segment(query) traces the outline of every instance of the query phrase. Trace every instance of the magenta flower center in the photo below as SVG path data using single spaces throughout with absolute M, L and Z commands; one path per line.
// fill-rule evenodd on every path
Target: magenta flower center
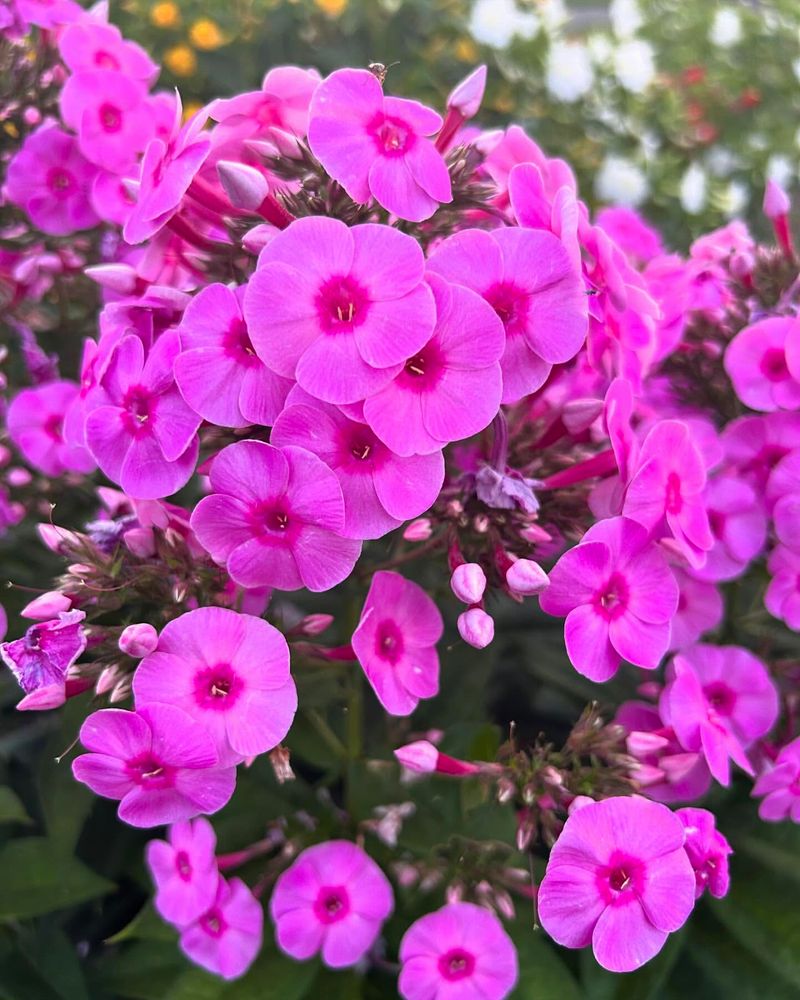
M 260 125 L 267 126 L 280 126 L 282 122 L 279 105 L 275 98 L 270 95 L 266 95 L 262 99 L 255 112 L 255 118 Z
M 98 112 L 101 128 L 108 133 L 116 133 L 122 128 L 122 115 L 120 109 L 111 103 L 105 102 L 100 107 Z
M 52 414 L 47 417 L 43 425 L 44 433 L 54 441 L 58 442 L 62 441 L 63 418 L 60 414 Z
M 119 70 L 120 66 L 119 61 L 109 52 L 102 50 L 97 50 L 94 57 L 94 62 L 96 66 L 106 69 Z
M 262 536 L 265 540 L 287 540 L 290 536 L 294 521 L 279 500 L 257 506 L 251 511 L 251 520 L 255 534 Z
M 350 911 L 349 896 L 344 886 L 326 886 L 321 888 L 313 907 L 315 915 L 322 923 L 327 925 L 335 923 L 343 919 Z
M 709 509 L 708 512 L 709 525 L 714 536 L 718 538 L 722 536 L 726 522 L 726 515 L 719 511 L 711 509 Z
M 223 336 L 222 343 L 223 349 L 226 354 L 241 364 L 251 364 L 259 362 L 256 355 L 249 337 L 246 325 L 242 319 L 234 318 Z
M 347 427 L 343 433 L 340 440 L 341 455 L 346 460 L 354 460 L 359 464 L 369 462 L 371 466 L 380 452 L 380 443 L 372 431 L 366 426 Z
M 315 302 L 320 325 L 324 332 L 331 334 L 350 332 L 364 322 L 368 314 L 370 303 L 366 290 L 350 276 L 337 276 L 329 279 L 320 289 Z
M 716 681 L 704 688 L 704 693 L 709 704 L 718 715 L 729 716 L 731 715 L 735 707 L 737 699 L 735 692 L 721 681 Z
M 415 136 L 406 123 L 396 118 L 386 117 L 379 115 L 369 127 L 379 151 L 388 156 L 399 156 L 406 152 L 413 143 Z
M 200 923 L 204 931 L 212 937 L 217 938 L 222 937 L 228 926 L 220 909 L 218 908 L 213 908 L 200 919 Z
M 783 381 L 789 377 L 789 372 L 786 361 L 785 353 L 783 349 L 776 347 L 765 350 L 760 363 L 760 369 L 765 378 L 773 382 Z
M 667 514 L 679 514 L 683 506 L 683 500 L 681 492 L 681 482 L 680 477 L 677 472 L 672 471 L 667 475 L 666 486 L 665 506 Z
M 163 789 L 172 787 L 173 783 L 174 769 L 160 761 L 148 752 L 126 762 L 126 770 L 129 776 L 136 784 L 153 789 Z
M 627 609 L 630 593 L 627 581 L 623 575 L 615 572 L 611 576 L 605 584 L 594 596 L 593 601 L 595 608 L 600 615 L 607 620 L 613 620 L 621 616 Z
M 375 651 L 377 656 L 383 660 L 393 665 L 397 663 L 403 654 L 404 648 L 403 636 L 396 622 L 390 619 L 384 619 L 377 627 L 375 639 Z
M 135 433 L 142 431 L 152 415 L 152 407 L 153 399 L 152 394 L 142 385 L 129 388 L 123 399 L 122 405 L 126 413 L 126 426 L 129 431 Z
M 56 167 L 48 171 L 47 180 L 47 185 L 50 191 L 55 195 L 59 197 L 65 197 L 74 192 L 76 185 L 73 175 L 68 171 L 62 168 Z
M 616 904 L 621 904 L 635 897 L 641 887 L 643 876 L 642 862 L 616 851 L 609 860 L 609 864 L 598 870 L 597 876 L 599 889 L 602 897 L 609 903 Z
M 418 392 L 431 391 L 439 381 L 444 368 L 444 360 L 438 348 L 432 343 L 428 343 L 418 354 L 408 359 L 405 363 L 403 375 L 403 386 Z
M 493 286 L 485 293 L 485 297 L 503 323 L 508 333 L 515 333 L 521 331 L 526 322 L 530 300 L 529 296 L 521 289 L 512 283 L 502 282 Z
M 448 981 L 456 981 L 464 979 L 472 975 L 475 968 L 475 958 L 473 954 L 461 948 L 453 948 L 440 956 L 438 963 L 440 974 Z
M 202 669 L 196 673 L 194 681 L 194 695 L 197 705 L 204 709 L 214 711 L 227 711 L 236 703 L 244 688 L 243 681 L 230 664 L 222 663 Z
M 181 880 L 187 882 L 191 880 L 192 872 L 192 868 L 187 851 L 179 851 L 176 856 L 175 861 L 176 870 Z

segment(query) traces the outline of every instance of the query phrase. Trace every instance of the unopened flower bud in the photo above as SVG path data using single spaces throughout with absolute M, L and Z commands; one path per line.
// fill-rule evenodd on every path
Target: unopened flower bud
M 301 633 L 308 636 L 316 636 L 328 629 L 334 620 L 334 615 L 318 613 L 306 616 L 300 623 L 298 628 Z
M 539 525 L 534 523 L 529 525 L 520 532 L 522 538 L 532 544 L 543 544 L 552 541 L 552 535 Z
M 549 578 L 540 565 L 534 561 L 522 558 L 513 563 L 506 572 L 506 583 L 510 590 L 521 595 L 528 596 L 540 593 L 549 586 Z
M 97 695 L 105 695 L 114 689 L 121 679 L 120 669 L 118 664 L 112 664 L 102 670 L 95 684 L 95 691 Z
M 131 690 L 131 683 L 130 678 L 125 677 L 116 684 L 109 696 L 109 703 L 114 704 L 125 700 L 130 696 Z
M 41 523 L 37 525 L 37 531 L 41 540 L 48 549 L 58 554 L 64 554 L 69 546 L 77 546 L 79 543 L 79 538 L 76 534 L 72 532 L 49 523 Z
M 450 581 L 451 588 L 456 597 L 465 604 L 475 604 L 481 600 L 485 591 L 487 582 L 485 574 L 480 564 L 474 563 L 464 563 L 456 568 L 453 572 Z
M 427 741 L 421 740 L 409 744 L 394 750 L 394 755 L 402 766 L 415 773 L 433 773 L 436 769 L 436 765 L 439 754 L 437 748 Z
M 21 617 L 39 621 L 44 621 L 55 617 L 61 612 L 70 611 L 72 604 L 71 599 L 64 594 L 56 591 L 50 591 L 39 596 L 27 604 L 20 612 Z
M 479 109 L 485 89 L 487 73 L 486 65 L 480 65 L 474 70 L 452 90 L 447 100 L 447 107 L 457 109 L 465 119 L 473 118 Z
M 479 608 L 472 608 L 458 616 L 457 623 L 458 630 L 462 639 L 470 645 L 477 649 L 482 649 L 489 645 L 494 637 L 494 621 L 485 611 Z
M 263 223 L 260 223 L 249 230 L 242 238 L 242 245 L 244 249 L 253 254 L 257 255 L 276 236 L 279 231 L 274 226 Z
M 139 279 L 134 268 L 129 265 L 120 263 L 89 266 L 84 269 L 84 273 L 102 287 L 123 295 L 132 295 L 136 289 Z
M 516 795 L 516 786 L 509 778 L 500 778 L 497 783 L 497 799 L 500 804 L 505 804 L 513 800 Z
M 134 658 L 141 658 L 147 656 L 156 649 L 158 642 L 158 634 L 155 628 L 147 623 L 136 623 L 128 626 L 124 629 L 118 641 L 118 645 L 121 651 Z
M 789 197 L 785 190 L 773 179 L 767 179 L 763 201 L 763 210 L 766 217 L 772 221 L 789 214 L 791 206 Z
M 125 532 L 123 536 L 123 541 L 127 549 L 135 556 L 139 558 L 149 558 L 156 554 L 156 548 L 154 534 L 152 529 L 147 527 L 140 527 L 136 528 L 132 528 Z
M 257 168 L 241 163 L 225 160 L 217 162 L 217 173 L 221 184 L 229 200 L 234 207 L 254 211 L 260 207 L 269 192 L 269 186 L 265 177 Z
M 578 795 L 573 799 L 568 808 L 569 815 L 578 810 L 586 806 L 594 803 L 594 801 L 591 797 L 583 795 Z
M 430 538 L 432 533 L 432 527 L 429 519 L 423 517 L 411 521 L 406 527 L 403 532 L 403 538 L 408 541 L 424 541 Z
M 669 746 L 669 741 L 665 738 L 654 733 L 636 731 L 638 732 L 632 732 L 627 736 L 626 745 L 628 751 L 633 757 L 641 758 L 664 749 Z
M 32 474 L 26 469 L 18 467 L 14 467 L 7 472 L 6 477 L 7 484 L 13 487 L 23 487 L 29 484 L 33 478 Z
M 584 398 L 569 401 L 563 407 L 561 419 L 569 434 L 576 435 L 588 429 L 604 410 L 604 399 Z

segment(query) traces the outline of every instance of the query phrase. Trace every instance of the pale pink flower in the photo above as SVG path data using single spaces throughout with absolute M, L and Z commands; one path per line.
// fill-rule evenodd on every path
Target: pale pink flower
M 248 887 L 238 878 L 227 880 L 219 876 L 216 898 L 209 910 L 182 931 L 180 941 L 181 950 L 195 964 L 227 980 L 237 979 L 245 973 L 257 956 L 261 948 L 263 936 L 263 909 Z
M 761 819 L 771 823 L 789 819 L 796 823 L 800 823 L 800 736 L 782 747 L 774 763 L 760 774 L 753 789 L 753 797 L 764 797 L 759 806 L 759 815 Z
M 152 840 L 147 844 L 145 859 L 156 887 L 154 907 L 165 920 L 182 927 L 199 918 L 211 908 L 217 895 L 219 876 L 215 854 L 216 836 L 209 820 L 199 817 L 193 820 L 175 823 L 169 827 L 167 840 Z

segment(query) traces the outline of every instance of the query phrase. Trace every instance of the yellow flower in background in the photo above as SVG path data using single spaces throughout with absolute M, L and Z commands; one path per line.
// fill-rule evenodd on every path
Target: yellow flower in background
M 159 28 L 167 28 L 174 27 L 180 23 L 180 10 L 177 4 L 168 0 L 164 0 L 153 5 L 150 11 L 150 18 L 152 23 Z
M 326 14 L 331 17 L 337 17 L 341 15 L 347 7 L 349 0 L 315 0 L 316 6 Z
M 455 55 L 461 61 L 471 63 L 476 62 L 478 57 L 478 51 L 476 46 L 472 40 L 468 38 L 461 38 L 456 42 L 455 49 Z
M 190 39 L 195 46 L 202 50 L 213 50 L 225 44 L 226 40 L 219 26 L 209 18 L 204 18 L 196 21 L 192 26 L 189 33 Z
M 185 122 L 204 106 L 201 103 L 196 101 L 188 101 L 183 105 L 182 120 Z
M 195 73 L 197 66 L 197 62 L 196 55 L 193 49 L 187 45 L 177 45 L 167 50 L 164 55 L 164 63 L 173 74 L 180 77 L 189 77 Z

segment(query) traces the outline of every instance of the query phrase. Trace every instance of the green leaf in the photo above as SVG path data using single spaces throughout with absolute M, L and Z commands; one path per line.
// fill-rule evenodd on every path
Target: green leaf
M 87 707 L 82 697 L 70 700 L 61 712 L 61 727 L 46 745 L 39 762 L 37 778 L 41 807 L 48 835 L 54 848 L 64 853 L 72 853 L 89 812 L 96 799 L 88 788 L 74 780 L 70 766 L 65 759 L 58 763 L 55 758 L 63 754 L 76 738 L 81 725 L 87 713 Z
M 316 961 L 298 962 L 291 959 L 278 952 L 274 945 L 266 946 L 255 963 L 243 978 L 231 984 L 224 996 L 225 1000 L 305 1000 L 312 997 L 328 1000 L 326 994 L 311 990 L 311 985 L 319 971 L 319 965 Z
M 19 949 L 39 975 L 61 1000 L 89 1000 L 82 968 L 74 946 L 67 936 L 59 928 L 43 924 L 34 930 L 25 927 L 19 934 Z
M 556 947 L 549 942 L 543 931 L 532 926 L 532 912 L 529 918 L 520 917 L 508 930 L 517 949 L 519 964 L 519 984 L 511 996 L 512 1000 L 581 1000 L 581 995 L 577 981 L 557 953 Z M 520 902 L 520 910 L 525 904 Z
M 167 992 L 190 966 L 174 944 L 165 942 L 148 941 L 133 943 L 120 949 L 110 949 L 94 963 L 91 973 L 92 995 L 96 992 L 110 994 L 117 1000 L 163 1000 Z
M 364 977 L 351 970 L 336 971 L 322 968 L 313 982 L 312 992 L 307 995 L 328 1000 L 358 1000 L 362 999 L 365 982 Z
M 178 936 L 176 930 L 159 916 L 151 902 L 145 905 L 133 919 L 126 926 L 107 941 L 108 944 L 115 944 L 131 940 L 147 940 L 167 942 L 171 942 L 177 946 Z
M 0 823 L 9 823 L 14 822 L 28 824 L 32 822 L 20 800 L 14 792 L 6 786 L 0 786 Z

